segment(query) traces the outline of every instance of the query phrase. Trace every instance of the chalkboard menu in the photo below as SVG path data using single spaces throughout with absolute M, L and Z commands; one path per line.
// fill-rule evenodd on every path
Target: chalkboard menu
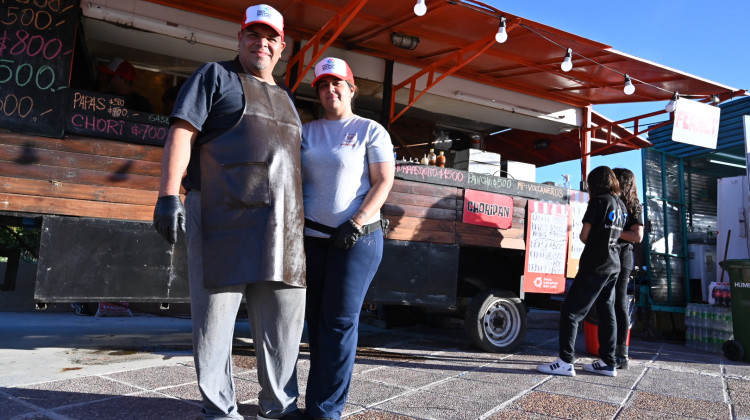
M 0 0 L 0 127 L 14 131 L 62 138 L 64 129 L 65 93 L 68 85 L 79 13 L 79 0 Z
M 169 121 L 167 116 L 132 110 L 125 108 L 124 97 L 120 96 L 89 91 L 68 89 L 68 97 L 65 130 L 70 133 L 86 135 L 102 138 L 106 138 L 134 143 L 163 146 L 167 137 Z
M 394 176 L 399 179 L 431 183 L 441 185 L 446 185 L 477 190 L 562 203 L 567 203 L 568 197 L 566 189 L 558 186 L 541 184 L 460 170 L 456 169 L 397 162 Z

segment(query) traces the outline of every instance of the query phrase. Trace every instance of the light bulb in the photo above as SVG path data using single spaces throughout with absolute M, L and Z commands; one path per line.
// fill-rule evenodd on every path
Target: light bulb
M 506 29 L 506 18 L 501 16 L 499 28 L 497 34 L 495 35 L 495 39 L 497 43 L 503 43 L 507 41 L 508 35 Z
M 572 48 L 568 48 L 564 59 L 562 63 L 561 62 L 561 67 L 562 71 L 567 72 L 571 70 L 573 66 L 572 59 Z
M 669 113 L 671 113 L 675 111 L 676 107 L 676 102 L 679 97 L 678 93 L 676 91 L 673 96 L 668 103 L 665 108 L 665 110 Z
M 417 0 L 417 4 L 415 5 L 413 9 L 414 13 L 418 16 L 422 16 L 426 13 L 427 9 L 425 2 L 425 0 Z
M 623 90 L 626 95 L 632 95 L 635 91 L 635 87 L 632 82 L 629 76 L 626 73 L 625 78 L 625 85 Z

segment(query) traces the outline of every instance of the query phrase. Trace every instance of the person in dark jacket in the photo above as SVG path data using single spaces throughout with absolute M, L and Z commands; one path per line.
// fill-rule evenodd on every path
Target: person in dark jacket
M 620 268 L 615 289 L 615 314 L 617 327 L 616 342 L 616 357 L 617 367 L 621 369 L 628 369 L 628 334 L 630 327 L 629 302 L 627 290 L 633 265 L 633 244 L 642 242 L 644 230 L 644 219 L 642 207 L 638 198 L 636 182 L 633 172 L 624 168 L 612 169 L 618 180 L 621 192 L 620 197 L 627 209 L 627 217 L 623 231 L 618 242 L 620 246 Z
M 575 376 L 575 343 L 579 324 L 584 319 L 591 307 L 595 304 L 599 319 L 598 332 L 600 360 L 583 365 L 584 371 L 610 376 L 616 376 L 615 342 L 616 329 L 614 310 L 614 288 L 620 268 L 619 252 L 621 247 L 618 243 L 628 212 L 619 197 L 619 184 L 612 170 L 606 166 L 600 166 L 590 172 L 587 179 L 589 198 L 589 203 L 583 217 L 580 239 L 585 245 L 580 260 L 578 272 L 567 294 L 560 311 L 559 346 L 559 357 L 554 363 L 538 365 L 537 370 L 544 373 L 567 376 Z

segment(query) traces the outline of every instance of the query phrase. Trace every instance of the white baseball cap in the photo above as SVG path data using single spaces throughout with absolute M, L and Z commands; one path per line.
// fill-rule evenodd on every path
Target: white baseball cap
M 284 26 L 283 17 L 277 10 L 272 7 L 265 4 L 258 5 L 252 6 L 246 9 L 245 15 L 242 23 L 241 30 L 243 30 L 247 27 L 253 24 L 258 23 L 264 24 L 270 27 L 281 36 L 284 37 L 283 28 Z
M 318 62 L 315 67 L 315 78 L 310 86 L 314 87 L 321 78 L 329 75 L 348 82 L 353 85 L 355 84 L 353 74 L 349 66 L 344 60 L 332 57 L 327 57 Z

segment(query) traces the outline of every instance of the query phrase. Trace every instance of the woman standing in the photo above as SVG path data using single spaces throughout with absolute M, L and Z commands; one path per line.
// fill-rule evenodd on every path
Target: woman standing
M 616 376 L 615 342 L 616 326 L 614 311 L 614 289 L 618 273 L 620 269 L 618 241 L 625 223 L 625 207 L 618 196 L 620 192 L 618 182 L 612 170 L 606 166 L 599 166 L 590 172 L 587 179 L 589 198 L 589 202 L 582 220 L 583 224 L 579 238 L 585 245 L 580 259 L 579 270 L 567 294 L 560 311 L 559 346 L 559 357 L 554 363 L 538 365 L 537 370 L 549 374 L 569 376 L 575 376 L 575 343 L 579 323 L 584 319 L 591 307 L 595 305 L 599 316 L 598 337 L 601 360 L 582 365 L 585 371 L 608 376 Z
M 637 195 L 637 189 L 633 172 L 624 168 L 615 168 L 613 170 L 618 180 L 620 188 L 620 197 L 627 210 L 627 217 L 623 231 L 618 242 L 620 246 L 620 270 L 615 288 L 615 314 L 617 327 L 616 346 L 616 357 L 617 367 L 621 369 L 628 369 L 628 350 L 627 339 L 630 326 L 629 309 L 629 301 L 627 293 L 627 289 L 631 271 L 633 266 L 633 244 L 642 242 L 644 230 L 644 220 L 642 208 Z
M 359 316 L 366 292 L 380 264 L 383 248 L 380 210 L 387 197 L 393 183 L 395 165 L 390 136 L 379 123 L 353 114 L 352 102 L 357 90 L 351 70 L 345 61 L 335 58 L 325 58 L 316 65 L 313 86 L 325 112 L 325 117 L 303 125 L 302 160 L 303 191 L 305 214 L 305 249 L 307 261 L 307 307 L 306 312 L 311 363 L 306 394 L 306 414 L 315 419 L 340 419 L 348 394 L 357 346 Z

